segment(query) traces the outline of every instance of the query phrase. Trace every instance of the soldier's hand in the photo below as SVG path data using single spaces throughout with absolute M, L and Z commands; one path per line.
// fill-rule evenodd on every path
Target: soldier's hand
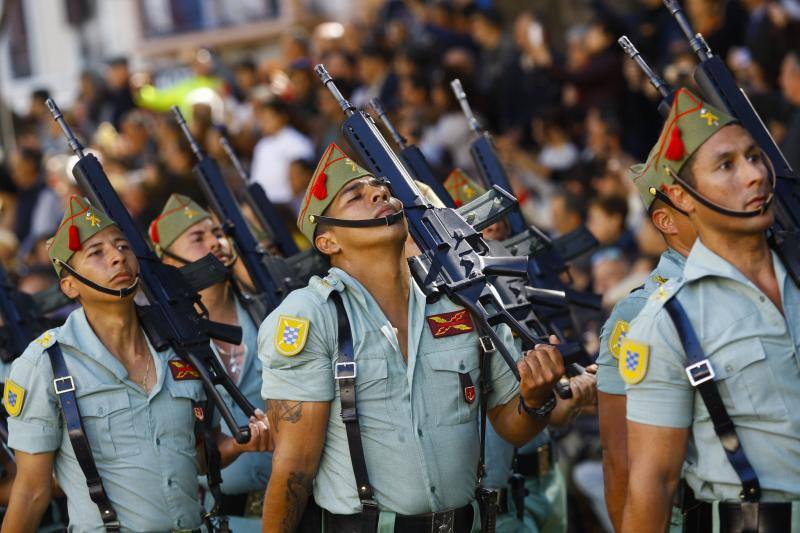
M 563 358 L 555 345 L 535 345 L 533 350 L 528 350 L 517 364 L 521 379 L 520 386 L 520 393 L 527 407 L 540 407 L 550 398 L 554 386 L 565 372 Z
M 254 415 L 249 418 L 249 425 L 251 436 L 250 440 L 244 444 L 237 444 L 242 452 L 257 452 L 272 451 L 274 448 L 274 443 L 272 440 L 268 421 L 266 416 L 260 409 L 256 409 Z
M 572 392 L 572 397 L 569 401 L 573 403 L 576 408 L 585 407 L 596 404 L 597 398 L 597 381 L 595 375 L 588 372 L 575 376 L 570 379 L 570 388 Z

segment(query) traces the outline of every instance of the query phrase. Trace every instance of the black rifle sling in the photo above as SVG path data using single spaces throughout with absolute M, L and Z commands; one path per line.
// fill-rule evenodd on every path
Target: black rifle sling
M 73 378 L 69 373 L 62 353 L 57 342 L 46 349 L 50 360 L 54 376 L 53 385 L 65 419 L 71 445 L 77 461 L 85 477 L 91 500 L 97 505 L 106 531 L 110 533 L 120 532 L 120 525 L 115 511 L 106 493 L 91 450 L 82 422 L 75 394 L 75 383 Z
M 665 306 L 675 326 L 687 357 L 685 368 L 691 384 L 699 392 L 729 462 L 741 481 L 742 489 L 740 494 L 744 531 L 758 531 L 758 503 L 761 493 L 758 477 L 747 457 L 736 432 L 734 424 L 727 411 L 714 381 L 714 373 L 710 362 L 705 355 L 700 342 L 682 305 L 673 297 L 666 302 Z
M 370 483 L 363 449 L 357 409 L 356 388 L 357 364 L 354 357 L 354 348 L 349 320 L 339 292 L 334 291 L 330 295 L 336 307 L 338 328 L 338 353 L 334 371 L 334 377 L 338 384 L 340 394 L 341 416 L 345 427 L 350 456 L 357 485 L 358 496 L 362 507 L 362 533 L 374 533 L 377 528 L 380 510 L 377 503 L 374 499 L 374 492 Z
M 205 513 L 204 518 L 209 531 L 218 531 L 227 526 L 227 517 L 217 517 L 222 501 L 221 485 L 222 481 L 221 470 L 221 457 L 216 438 L 216 432 L 214 428 L 214 415 L 215 403 L 205 402 L 202 424 L 202 435 L 205 455 L 207 484 L 213 500 L 213 506 L 210 511 Z M 218 521 L 216 526 L 212 521 L 216 516 Z M 201 403 L 197 403 L 195 407 L 202 407 Z

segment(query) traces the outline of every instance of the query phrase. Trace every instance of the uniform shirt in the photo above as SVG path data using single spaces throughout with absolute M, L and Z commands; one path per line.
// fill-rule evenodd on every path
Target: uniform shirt
M 271 469 L 271 453 L 246 453 L 241 455 L 232 463 L 222 470 L 222 492 L 226 494 L 240 494 L 256 490 L 265 491 Z M 257 354 L 257 329 L 249 315 L 237 299 L 236 306 L 238 320 L 242 330 L 242 346 L 244 350 L 244 359 L 237 387 L 248 400 L 257 408 L 264 409 L 261 394 L 261 382 L 262 366 Z M 221 387 L 217 387 L 225 403 L 229 407 L 238 426 L 248 426 L 249 418 L 234 401 L 230 394 Z M 220 424 L 222 433 L 226 435 L 232 435 L 228 426 L 224 422 Z M 200 481 L 203 486 L 207 486 L 206 477 L 202 475 Z
M 649 344 L 649 362 L 643 368 L 647 371 L 639 383 L 627 385 L 627 419 L 638 423 L 675 428 L 691 428 L 684 476 L 698 498 L 707 501 L 739 501 L 740 483 L 724 452 L 700 395 L 690 384 L 684 369 L 686 357 L 675 327 L 663 304 L 670 297 L 676 297 L 686 312 L 716 375 L 714 381 L 748 458 L 759 478 L 764 501 L 797 500 L 800 492 L 800 371 L 797 352 L 800 339 L 800 293 L 776 255 L 772 255 L 785 317 L 757 287 L 728 262 L 711 251 L 698 239 L 687 260 L 682 280 L 654 295 L 633 323 L 623 349 L 645 355 Z M 640 338 L 644 347 L 635 347 Z
M 81 307 L 70 314 L 64 325 L 48 332 L 32 343 L 13 364 L 6 387 L 12 382 L 25 390 L 23 395 L 17 394 L 13 401 L 22 403 L 20 414 L 8 418 L 9 447 L 29 454 L 55 452 L 55 471 L 59 484 L 67 496 L 71 532 L 104 532 L 97 506 L 90 500 L 84 476 L 74 454 L 53 385 L 53 370 L 45 348 L 57 340 L 76 388 L 75 392 L 86 435 L 105 489 L 125 531 L 159 531 L 200 527 L 195 440 L 195 416 L 192 402 L 206 398 L 201 383 L 188 372 L 173 374 L 168 367 L 169 361 L 178 359 L 172 349 L 158 353 L 147 343 L 154 358 L 150 376 L 156 381 L 149 394 L 129 379 L 123 364 L 109 352 L 91 328 Z
M 445 297 L 427 305 L 424 294 L 412 279 L 409 299 L 407 364 L 403 359 L 394 330 L 375 300 L 360 283 L 341 270 L 333 267 L 325 279 L 313 277 L 308 287 L 295 291 L 264 321 L 259 332 L 259 352 L 263 365 L 263 398 L 303 401 L 332 401 L 325 445 L 314 485 L 314 498 L 320 506 L 335 514 L 355 514 L 361 510 L 343 422 L 340 415 L 341 407 L 332 364 L 338 352 L 336 307 L 329 297 L 334 289 L 340 293 L 350 321 L 357 365 L 357 397 L 360 428 L 369 477 L 381 509 L 404 515 L 411 515 L 462 507 L 474 498 L 478 452 L 479 359 L 478 334 L 460 323 L 457 316 L 440 315 L 464 310 Z M 490 357 L 492 393 L 487 402 L 490 408 L 507 403 L 518 395 L 518 383 L 498 352 Z M 295 356 L 281 355 L 275 344 L 295 338 L 306 344 Z M 468 403 L 462 382 L 465 378 L 475 385 L 473 400 Z M 497 330 L 512 350 L 514 346 L 508 328 Z M 294 329 L 280 326 L 287 318 L 299 326 Z M 309 320 L 306 327 L 296 321 Z
M 686 261 L 685 257 L 673 249 L 669 248 L 662 254 L 657 266 L 649 275 L 643 286 L 633 291 L 615 305 L 608 319 L 602 327 L 600 337 L 600 348 L 597 360 L 598 368 L 597 374 L 598 390 L 608 394 L 625 395 L 625 384 L 620 376 L 618 366 L 618 355 L 621 344 L 628 332 L 631 322 L 640 312 L 653 292 L 668 281 L 680 277 Z

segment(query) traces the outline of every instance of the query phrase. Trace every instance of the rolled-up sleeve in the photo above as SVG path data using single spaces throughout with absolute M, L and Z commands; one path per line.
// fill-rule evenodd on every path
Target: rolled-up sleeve
M 34 454 L 54 451 L 60 448 L 62 437 L 62 421 L 52 385 L 53 375 L 49 361 L 44 357 L 29 357 L 24 354 L 12 364 L 6 387 L 11 382 L 23 390 L 22 397 L 16 400 L 24 402 L 18 415 L 8 417 L 9 447 L 22 452 Z M 32 346 L 27 349 L 40 351 L 38 347 Z
M 507 363 L 498 350 L 497 352 L 490 357 L 490 381 L 492 385 L 492 390 L 488 399 L 488 407 L 491 409 L 499 405 L 504 405 L 516 397 L 519 393 L 519 383 Z M 502 341 L 512 355 L 517 360 L 521 354 L 521 349 L 514 339 L 510 329 L 505 325 L 499 325 L 496 330 Z

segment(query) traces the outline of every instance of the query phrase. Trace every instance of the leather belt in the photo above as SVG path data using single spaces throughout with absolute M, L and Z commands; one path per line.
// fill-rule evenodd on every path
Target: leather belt
M 469 533 L 472 527 L 473 519 L 473 506 L 470 504 L 453 510 L 412 516 L 396 515 L 394 533 L 417 533 L 438 532 Z M 337 533 L 361 533 L 363 520 L 362 514 L 342 515 L 332 514 L 323 510 L 323 522 L 326 531 L 333 531 Z
M 514 471 L 522 475 L 527 478 L 544 476 L 552 471 L 555 459 L 555 449 L 551 443 L 545 443 L 537 448 L 534 453 L 518 454 L 516 458 L 516 467 Z
M 788 531 L 789 524 L 791 524 L 792 511 L 792 502 L 755 502 L 751 503 L 727 502 L 719 502 L 718 509 L 720 533 L 776 533 Z M 685 512 L 686 523 L 692 524 L 692 528 L 685 530 L 689 533 L 711 530 L 713 521 L 713 504 L 708 502 L 695 501 L 693 506 Z M 750 505 L 757 506 L 758 522 L 758 530 L 745 530 L 745 516 L 749 511 L 745 508 Z

